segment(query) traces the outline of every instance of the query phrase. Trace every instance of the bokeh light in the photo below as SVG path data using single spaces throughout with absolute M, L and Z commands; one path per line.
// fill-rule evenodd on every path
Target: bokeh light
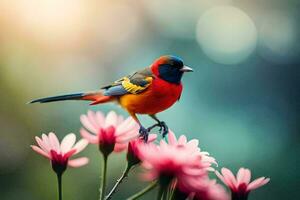
M 7 20 L 14 32 L 22 37 L 32 40 L 37 43 L 54 48 L 73 48 L 79 45 L 85 34 L 85 23 L 89 15 L 88 12 L 88 7 L 84 0 L 68 0 L 64 1 L 56 0 L 45 0 L 41 1 L 37 0 L 12 0 L 10 1 L 4 1 L 1 3 L 4 10 L 4 16 Z
M 197 21 L 203 12 L 210 8 L 216 6 L 225 5 L 229 5 L 233 0 L 190 0 L 188 4 L 184 1 L 180 0 L 167 0 L 163 1 L 159 0 L 143 0 L 147 13 L 149 20 L 154 21 L 155 24 L 154 28 L 161 34 L 167 37 L 172 37 L 182 39 L 194 39 L 194 32 Z
M 299 33 L 296 29 L 296 22 L 293 17 L 291 17 L 288 13 L 280 12 L 275 12 L 275 11 L 265 15 L 264 19 L 262 20 L 261 25 L 259 31 L 261 51 L 260 49 L 260 55 L 264 58 L 272 62 L 278 63 L 280 64 L 293 61 L 299 51 L 297 48 L 299 47 L 298 43 L 300 38 Z
M 92 21 L 93 33 L 94 31 L 93 38 L 94 38 L 91 42 L 94 47 L 94 51 L 98 51 L 99 52 L 104 50 L 103 47 L 106 47 L 105 51 L 112 53 L 114 53 L 116 49 L 120 49 L 120 46 L 123 45 L 128 46 L 128 44 L 134 45 L 134 42 L 129 42 L 132 41 L 139 36 L 138 35 L 143 33 L 141 21 L 140 12 L 133 6 L 128 5 L 128 3 L 124 2 L 113 2 L 106 0 L 94 5 L 98 8 L 93 12 L 96 12 L 96 17 Z
M 253 22 L 247 14 L 241 10 L 237 8 L 230 6 L 222 6 L 220 7 L 216 7 L 209 10 L 202 15 L 198 22 L 197 29 L 197 39 L 202 48 L 206 55 L 216 62 L 224 64 L 235 64 L 239 63 L 243 61 L 252 53 L 256 46 L 257 35 L 256 28 Z

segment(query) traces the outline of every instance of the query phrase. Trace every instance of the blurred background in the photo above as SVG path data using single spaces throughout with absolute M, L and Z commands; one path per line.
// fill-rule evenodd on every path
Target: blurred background
M 199 139 L 201 148 L 216 158 L 220 167 L 228 167 L 235 171 L 241 166 L 251 168 L 254 177 L 264 176 L 271 177 L 271 182 L 266 186 L 252 193 L 249 199 L 297 199 L 300 179 L 299 116 L 300 45 L 299 0 L 293 0 L 124 0 L 120 1 L 104 0 L 0 0 L 0 153 L 0 192 L 2 200 L 21 200 L 56 199 L 56 178 L 48 162 L 30 149 L 29 145 L 35 143 L 34 136 L 53 131 L 61 137 L 72 131 L 79 137 L 80 122 L 78 117 L 89 109 L 107 112 L 112 109 L 127 116 L 118 106 L 110 105 L 89 107 L 86 102 L 65 102 L 40 105 L 25 105 L 28 101 L 35 98 L 67 93 L 94 90 L 137 69 L 147 66 L 160 55 L 173 54 L 182 57 L 186 64 L 194 68 L 195 72 L 184 76 L 184 91 L 179 103 L 159 115 L 177 135 L 186 134 L 189 139 L 195 138 Z M 97 147 L 91 145 L 81 154 L 92 158 L 90 164 L 79 169 L 68 170 L 64 176 L 64 198 L 74 200 L 97 199 L 101 159 Z M 148 183 L 138 183 L 139 174 L 136 170 L 121 188 L 114 199 L 123 199 L 142 188 Z M 109 188 L 115 182 L 125 164 L 124 154 L 114 154 L 109 161 Z M 143 116 L 142 121 L 147 124 L 153 123 L 151 119 Z M 146 197 L 152 199 L 153 192 Z

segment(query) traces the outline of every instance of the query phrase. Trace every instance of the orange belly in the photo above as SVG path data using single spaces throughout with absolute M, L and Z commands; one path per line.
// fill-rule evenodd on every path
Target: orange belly
M 137 94 L 126 94 L 119 97 L 119 104 L 130 113 L 145 114 L 155 114 L 165 110 L 174 104 L 179 98 L 181 94 L 182 89 L 181 85 L 172 85 L 155 81 L 154 81 L 151 86 L 141 93 Z

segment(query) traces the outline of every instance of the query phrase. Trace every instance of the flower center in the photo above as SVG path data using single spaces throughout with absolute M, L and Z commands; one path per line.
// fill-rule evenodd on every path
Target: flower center
M 109 155 L 114 149 L 114 148 L 116 141 L 115 131 L 115 127 L 111 126 L 107 127 L 109 128 L 104 129 L 100 129 L 100 133 L 98 134 L 99 138 L 99 148 L 101 152 L 105 155 Z
M 72 150 L 71 150 L 65 154 L 64 155 L 53 150 L 50 151 L 51 159 L 52 168 L 57 174 L 61 175 L 66 170 L 68 163 L 69 158 L 77 151 L 74 149 Z

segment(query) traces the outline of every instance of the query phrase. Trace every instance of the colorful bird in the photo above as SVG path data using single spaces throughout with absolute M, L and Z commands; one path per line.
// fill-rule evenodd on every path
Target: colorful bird
M 28 103 L 44 103 L 68 100 L 85 100 L 92 101 L 90 105 L 102 104 L 109 102 L 116 102 L 122 106 L 133 118 L 140 126 L 139 131 L 140 135 L 147 142 L 149 132 L 155 127 L 160 127 L 163 137 L 168 133 L 168 128 L 165 122 L 159 120 L 156 116 L 156 114 L 165 110 L 172 106 L 176 101 L 180 99 L 183 87 L 181 81 L 184 72 L 192 72 L 193 69 L 184 65 L 182 59 L 176 56 L 167 55 L 159 58 L 153 62 L 150 66 L 122 78 L 109 85 L 102 87 L 100 91 L 78 93 L 42 98 L 34 100 Z M 136 115 L 137 114 L 146 114 L 153 118 L 157 123 L 147 129 L 142 125 Z

